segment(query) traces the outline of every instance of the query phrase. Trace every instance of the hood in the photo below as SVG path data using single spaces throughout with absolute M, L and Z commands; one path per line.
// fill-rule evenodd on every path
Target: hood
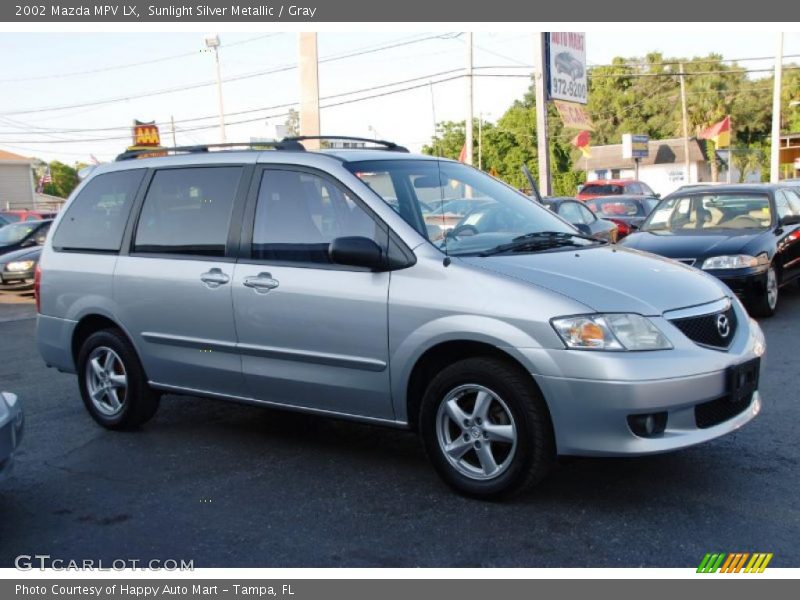
M 712 256 L 741 253 L 748 244 L 765 232 L 751 232 L 743 233 L 730 231 L 710 233 L 662 234 L 646 231 L 642 231 L 627 236 L 622 244 L 627 247 L 645 251 L 671 258 L 691 258 L 702 259 Z
M 630 312 L 650 316 L 659 315 L 668 310 L 712 302 L 725 296 L 724 286 L 714 278 L 690 267 L 659 257 L 614 246 L 608 245 L 584 249 L 484 257 L 462 257 L 466 263 L 545 288 L 566 296 L 599 312 Z
M 40 246 L 33 247 L 29 247 L 0 254 L 0 262 L 5 263 L 24 260 L 38 260 L 41 253 L 42 247 Z M 0 252 L 2 252 L 2 248 L 0 248 Z

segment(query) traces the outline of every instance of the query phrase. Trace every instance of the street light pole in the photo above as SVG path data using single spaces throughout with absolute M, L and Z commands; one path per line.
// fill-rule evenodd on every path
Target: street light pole
M 222 85 L 221 69 L 219 57 L 220 37 L 216 34 L 206 36 L 205 40 L 205 44 L 207 48 L 213 49 L 215 57 L 216 74 L 219 110 L 219 118 L 220 138 L 222 144 L 226 142 L 225 122 Z
M 780 177 L 780 141 L 781 119 L 782 64 L 783 60 L 783 34 L 781 31 L 778 35 L 774 71 L 773 107 L 771 141 L 770 180 L 773 183 L 778 182 Z
M 473 46 L 473 32 L 467 33 L 467 63 L 466 67 L 467 85 L 467 117 L 465 123 L 465 144 L 466 150 L 465 163 L 469 165 L 473 163 L 472 155 L 473 147 Z

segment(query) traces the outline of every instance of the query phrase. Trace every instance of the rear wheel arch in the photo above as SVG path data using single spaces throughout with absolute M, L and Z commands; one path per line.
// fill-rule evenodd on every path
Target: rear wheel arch
M 98 331 L 112 329 L 121 333 L 135 349 L 135 346 L 126 331 L 115 321 L 109 317 L 102 314 L 94 313 L 83 316 L 78 322 L 73 332 L 71 346 L 71 352 L 74 364 L 77 364 L 77 358 L 84 342 L 93 334 Z

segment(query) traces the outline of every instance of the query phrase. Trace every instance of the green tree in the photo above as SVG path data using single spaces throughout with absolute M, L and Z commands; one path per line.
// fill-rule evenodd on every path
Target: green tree
M 44 185 L 43 192 L 46 194 L 66 198 L 79 183 L 78 173 L 76 169 L 58 161 L 53 161 L 49 163 L 50 174 L 52 182 Z

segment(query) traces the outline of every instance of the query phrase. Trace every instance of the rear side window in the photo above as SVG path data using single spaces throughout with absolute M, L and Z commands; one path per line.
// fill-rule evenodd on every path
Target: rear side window
M 70 205 L 53 237 L 53 248 L 59 250 L 119 251 L 124 230 L 132 205 L 145 172 L 142 168 L 99 175 L 89 181 Z
M 134 244 L 134 252 L 145 252 L 220 257 L 225 255 L 232 210 L 243 168 L 238 167 L 208 167 L 167 169 L 156 172 L 148 188 L 139 219 Z

